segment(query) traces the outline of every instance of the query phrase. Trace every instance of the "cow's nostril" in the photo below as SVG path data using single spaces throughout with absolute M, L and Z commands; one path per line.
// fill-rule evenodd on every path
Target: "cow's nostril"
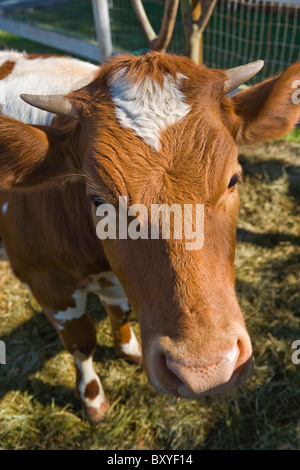
M 152 368 L 147 370 L 150 383 L 160 391 L 169 395 L 191 398 L 227 392 L 244 382 L 250 374 L 252 361 L 251 357 L 252 351 L 250 342 L 245 335 L 239 335 L 235 342 L 226 348 L 216 343 L 210 343 L 210 348 L 199 348 L 198 354 L 194 350 L 193 354 L 180 344 L 176 343 L 171 344 L 172 348 L 163 346 L 160 339 L 152 343 L 151 352 L 151 358 Z
M 246 378 L 247 374 L 242 373 L 246 371 L 240 365 L 240 356 L 241 352 L 239 346 L 238 341 L 236 341 L 233 347 L 222 354 L 219 351 L 204 358 L 191 358 L 185 357 L 181 360 L 175 359 L 169 354 L 162 350 L 158 356 L 157 371 L 159 371 L 160 380 L 164 385 L 167 390 L 173 394 L 183 396 L 189 398 L 208 394 L 221 393 L 230 389 L 244 381 L 241 376 L 242 374 Z
M 163 352 L 159 355 L 158 360 L 158 367 L 159 375 L 164 378 L 163 379 L 164 384 L 168 384 L 166 388 L 173 394 L 178 395 L 178 388 L 183 386 L 185 385 L 183 381 L 169 368 L 167 364 L 168 360 L 167 361 L 167 357 Z
M 238 360 L 240 352 L 236 341 L 231 349 L 222 355 L 218 354 L 218 361 L 213 354 L 211 358 L 207 357 L 203 360 L 185 358 L 182 362 L 167 356 L 166 363 L 166 367 L 168 370 L 168 379 L 173 381 L 177 388 L 179 394 L 185 396 L 200 395 L 217 388 L 230 382 Z
M 233 377 L 240 383 L 244 383 L 252 371 L 253 364 L 252 357 L 252 351 L 251 347 L 250 342 L 248 343 L 238 340 L 237 344 L 239 349 L 239 356 L 234 369 L 233 373 Z

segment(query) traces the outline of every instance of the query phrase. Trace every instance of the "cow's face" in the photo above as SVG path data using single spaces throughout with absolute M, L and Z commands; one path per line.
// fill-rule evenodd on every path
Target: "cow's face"
M 233 89 L 254 74 L 247 66 L 226 72 L 198 67 L 187 59 L 155 53 L 139 57 L 115 58 L 101 69 L 98 76 L 90 85 L 65 97 L 25 97 L 26 101 L 46 110 L 69 116 L 67 122 L 59 117 L 51 128 L 34 128 L 0 116 L 0 181 L 5 189 L 43 184 L 51 177 L 74 174 L 74 165 L 86 179 L 87 196 L 97 229 L 99 222 L 95 211 L 108 203 L 119 212 L 119 208 L 131 210 L 136 203 L 147 210 L 140 215 L 140 230 L 149 237 L 133 239 L 129 232 L 132 216 L 125 221 L 116 216 L 117 234 L 120 227 L 127 236 L 103 239 L 102 244 L 109 263 L 123 285 L 130 301 L 140 318 L 145 366 L 151 383 L 163 393 L 188 397 L 225 391 L 244 381 L 251 369 L 251 346 L 234 290 L 234 260 L 236 224 L 239 202 L 236 183 L 242 173 L 238 163 L 236 143 L 251 143 L 279 138 L 293 128 L 300 116 L 299 103 L 295 97 L 295 84 L 300 72 L 300 64 L 293 65 L 281 76 L 264 82 L 229 99 L 224 96 L 230 82 Z M 170 238 L 150 238 L 154 218 L 151 211 L 154 204 L 177 205 L 183 215 L 186 204 L 191 210 L 187 213 L 188 225 L 200 239 L 200 247 L 188 250 L 188 243 L 196 243 L 184 232 L 182 237 L 174 236 L 178 226 L 171 226 Z M 197 231 L 197 206 L 203 204 L 204 226 Z M 163 224 L 156 226 L 161 236 Z
M 236 182 L 242 177 L 237 158 L 237 148 L 225 124 L 225 117 L 221 105 L 224 92 L 224 74 L 190 66 L 186 68 L 186 59 L 173 59 L 167 71 L 158 62 L 151 73 L 141 70 L 150 64 L 143 62 L 137 72 L 128 62 L 99 78 L 98 86 L 101 90 L 101 107 L 95 106 L 86 115 L 87 138 L 88 146 L 85 158 L 84 169 L 88 181 L 87 188 L 96 227 L 100 220 L 96 215 L 97 207 L 103 204 L 103 214 L 109 204 L 116 210 L 116 220 L 106 217 L 107 224 L 116 222 L 116 238 L 105 238 L 102 242 L 107 259 L 122 283 L 130 301 L 140 319 L 144 360 L 149 379 L 161 392 L 190 397 L 229 389 L 246 378 L 251 368 L 251 345 L 234 291 L 234 260 L 236 224 L 239 202 Z M 175 208 L 182 216 L 182 236 L 176 237 L 175 216 L 171 221 L 170 238 L 163 238 L 163 226 L 159 227 L 159 239 L 150 238 L 154 220 L 153 209 L 157 204 Z M 145 238 L 131 239 L 130 224 L 135 223 L 132 216 L 138 208 L 135 204 L 142 204 L 147 213 L 139 211 L 139 229 Z M 184 229 L 190 222 L 196 235 L 193 241 L 189 240 Z M 119 213 L 125 209 L 132 212 L 125 221 Z M 128 234 L 124 240 L 119 238 L 119 225 Z

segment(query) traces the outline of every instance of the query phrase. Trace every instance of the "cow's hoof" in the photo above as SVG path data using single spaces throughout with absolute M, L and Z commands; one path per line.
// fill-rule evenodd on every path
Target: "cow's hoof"
M 122 358 L 131 363 L 137 364 L 141 364 L 143 361 L 141 346 L 139 344 L 138 346 L 138 352 L 137 350 L 135 354 L 129 354 L 124 353 L 121 348 L 115 348 L 115 351 L 118 357 Z
M 143 359 L 142 355 L 138 356 L 140 355 L 130 355 L 126 357 L 126 360 L 132 363 L 137 364 L 142 364 L 143 360 Z
M 105 418 L 105 415 L 108 410 L 110 406 L 110 405 L 109 401 L 105 398 L 104 400 L 98 408 L 90 406 L 85 406 L 84 409 L 84 413 L 86 418 L 90 423 L 91 425 L 96 426 Z

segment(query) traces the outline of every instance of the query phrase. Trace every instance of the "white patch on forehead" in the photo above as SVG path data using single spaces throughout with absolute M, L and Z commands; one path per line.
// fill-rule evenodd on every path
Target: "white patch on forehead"
M 126 77 L 127 70 L 122 70 L 116 73 L 110 81 L 111 96 L 114 103 L 116 116 L 123 127 L 131 129 L 157 152 L 160 148 L 160 133 L 166 128 L 173 125 L 185 117 L 190 112 L 190 107 L 185 101 L 185 97 L 179 88 L 180 82 L 185 76 L 181 74 L 177 74 L 177 82 L 170 74 L 166 74 L 163 79 L 163 87 L 155 80 L 148 77 L 138 82 L 134 82 L 130 78 Z
M 60 322 L 60 323 L 64 323 L 67 321 L 69 321 L 80 318 L 85 312 L 86 302 L 86 296 L 87 298 L 86 292 L 85 292 L 81 290 L 77 290 L 72 296 L 74 298 L 75 302 L 75 307 L 70 307 L 64 311 L 61 311 L 54 315 L 54 319 Z M 61 325 L 57 324 L 57 326 L 60 330 L 65 328 Z
M 103 389 L 100 380 L 98 376 L 94 370 L 92 361 L 92 357 L 82 361 L 75 357 L 76 364 L 80 371 L 81 375 L 81 379 L 78 388 L 82 401 L 84 401 L 86 405 L 91 406 L 89 407 L 99 408 L 104 401 L 105 397 Z M 85 391 L 86 387 L 91 381 L 96 380 L 99 387 L 99 393 L 94 399 L 90 399 L 85 396 Z
M 129 356 L 131 355 L 134 356 L 141 356 L 141 353 L 139 344 L 133 331 L 131 327 L 130 328 L 131 337 L 129 342 L 124 344 L 122 344 L 121 342 L 120 347 L 123 353 Z
M 2 213 L 5 215 L 8 209 L 8 202 L 5 202 L 2 206 Z

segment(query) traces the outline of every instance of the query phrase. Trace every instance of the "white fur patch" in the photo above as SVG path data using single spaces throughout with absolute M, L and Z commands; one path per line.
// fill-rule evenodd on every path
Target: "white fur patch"
M 112 306 L 117 306 L 124 311 L 128 311 L 130 307 L 125 293 L 123 288 L 118 279 L 113 272 L 108 271 L 90 277 L 90 282 L 88 287 L 88 291 L 92 292 L 98 295 L 101 300 Z M 102 279 L 108 281 L 113 285 L 102 288 L 100 281 Z
M 124 344 L 120 343 L 120 347 L 123 353 L 127 355 L 140 356 L 142 355 L 140 349 L 139 344 L 133 331 L 131 327 L 130 328 L 131 337 L 129 342 Z
M 95 65 L 75 59 L 67 57 L 61 57 L 37 58 L 29 60 L 25 54 L 12 51 L 4 51 L 0 53 L 0 67 L 7 60 L 15 62 L 15 66 L 10 74 L 0 81 L 0 101 L 2 114 L 9 116 L 29 124 L 49 125 L 53 119 L 53 114 L 40 110 L 29 105 L 21 100 L 20 94 L 65 94 L 78 89 L 86 85 L 93 80 L 98 69 Z
M 5 202 L 2 206 L 2 213 L 5 215 L 7 211 L 8 207 L 8 202 Z
M 86 304 L 86 296 L 87 298 L 86 292 L 81 290 L 77 290 L 72 296 L 75 301 L 75 307 L 70 307 L 64 311 L 61 311 L 54 315 L 54 319 L 58 321 L 57 325 L 56 325 L 58 329 L 64 329 L 63 325 L 60 324 L 65 322 L 80 318 L 85 312 Z
M 94 370 L 92 360 L 92 356 L 87 359 L 82 361 L 75 357 L 75 362 L 81 373 L 81 380 L 78 387 L 79 392 L 82 400 L 86 405 L 90 407 L 99 408 L 104 401 L 105 397 L 102 385 L 98 376 Z M 85 396 L 85 390 L 87 385 L 94 380 L 97 382 L 100 390 L 98 395 L 94 399 L 90 399 Z
M 125 297 L 121 299 L 115 299 L 111 297 L 106 297 L 102 295 L 100 295 L 100 300 L 102 300 L 111 306 L 116 306 L 120 308 L 121 310 L 125 312 L 129 310 L 130 308 L 129 303 L 126 297 Z
M 110 82 L 111 97 L 115 105 L 115 110 L 116 116 L 120 123 L 123 127 L 132 129 L 134 132 L 157 152 L 160 150 L 160 135 L 163 130 L 184 118 L 190 112 L 190 106 L 185 102 L 185 98 L 179 87 L 181 79 L 186 77 L 181 74 L 177 74 L 177 83 L 170 74 L 165 74 L 162 88 L 158 82 L 147 77 L 143 80 L 137 83 L 130 80 L 126 75 L 127 70 L 122 70 L 114 75 Z

